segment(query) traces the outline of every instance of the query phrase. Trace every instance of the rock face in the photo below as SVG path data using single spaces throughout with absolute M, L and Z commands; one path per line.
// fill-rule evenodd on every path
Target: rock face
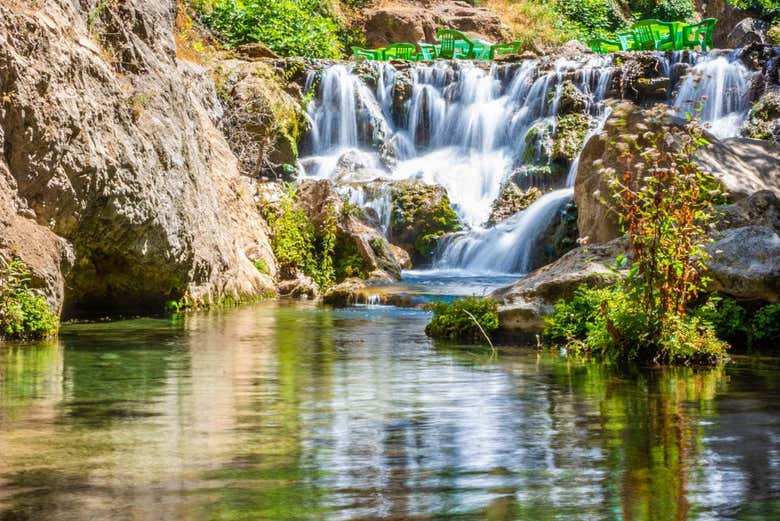
M 708 171 L 721 183 L 731 199 L 738 200 L 761 190 L 769 190 L 780 196 L 780 146 L 765 141 L 742 138 L 730 138 L 720 141 L 715 141 L 710 145 L 700 150 L 698 158 L 701 166 L 704 170 Z
M 415 43 L 423 41 L 430 43 L 436 43 L 435 32 L 437 27 L 450 27 L 490 41 L 507 41 L 510 35 L 507 27 L 502 24 L 498 16 L 488 10 L 474 6 L 462 1 L 444 0 L 446 1 L 424 0 L 420 2 L 399 2 L 365 11 L 365 29 L 368 47 L 379 47 L 395 42 L 404 42 Z
M 4 237 L 40 237 L 40 267 L 26 251 L 17 251 L 46 278 L 51 300 L 60 303 L 63 277 L 66 315 L 119 312 L 147 312 L 162 308 L 165 301 L 184 297 L 193 303 L 210 303 L 225 298 L 253 297 L 273 291 L 272 279 L 255 268 L 252 261 L 263 258 L 272 274 L 275 267 L 265 229 L 232 152 L 214 124 L 221 112 L 213 85 L 199 66 L 177 60 L 173 34 L 177 5 L 173 0 L 106 3 L 91 12 L 86 4 L 55 0 L 42 5 L 8 2 L 0 4 L 0 127 L 4 145 L 4 177 L 13 205 L 5 205 Z M 66 271 L 69 248 L 75 255 L 72 269 Z
M 238 160 L 243 175 L 275 179 L 288 177 L 295 172 L 295 163 L 298 157 L 298 142 L 305 127 L 305 115 L 298 101 L 284 90 L 281 79 L 269 63 L 259 61 L 221 60 L 214 65 L 211 72 L 215 79 L 225 107 L 225 113 L 219 124 Z
M 501 221 L 510 217 L 518 212 L 526 209 L 537 199 L 542 196 L 541 190 L 536 187 L 532 187 L 527 190 L 522 190 L 513 182 L 509 181 L 502 189 L 498 197 L 493 203 L 490 216 L 486 224 L 490 225 L 494 225 Z
M 734 49 L 746 46 L 753 43 L 764 44 L 768 43 L 767 33 L 770 27 L 769 22 L 754 18 L 745 18 L 738 22 L 728 34 L 725 40 L 725 47 Z
M 701 18 L 716 18 L 719 22 L 715 25 L 714 34 L 714 42 L 716 47 L 721 48 L 728 48 L 728 35 L 739 22 L 746 17 L 753 17 L 758 15 L 755 9 L 740 9 L 736 7 L 728 0 L 694 0 L 694 5 Z
M 569 298 L 577 287 L 583 283 L 591 287 L 603 287 L 618 280 L 620 276 L 610 269 L 618 255 L 625 252 L 625 244 L 619 239 L 608 243 L 572 250 L 556 261 L 535 271 L 512 285 L 495 291 L 491 296 L 498 301 L 500 326 L 503 331 L 518 333 L 539 333 L 544 327 L 544 317 L 551 313 L 556 302 L 563 298 Z

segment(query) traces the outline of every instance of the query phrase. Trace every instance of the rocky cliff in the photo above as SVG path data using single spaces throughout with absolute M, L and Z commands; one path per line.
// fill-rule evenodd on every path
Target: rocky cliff
M 16 255 L 29 264 L 54 306 L 64 305 L 66 315 L 160 310 L 165 301 L 183 299 L 195 304 L 253 297 L 273 291 L 273 279 L 254 268 L 253 260 L 264 259 L 272 274 L 275 269 L 264 222 L 256 210 L 249 184 L 239 175 L 238 161 L 215 124 L 222 114 L 213 84 L 199 66 L 177 59 L 173 28 L 178 6 L 175 1 L 120 0 L 115 2 L 52 0 L 37 2 L 0 1 L 0 189 L 1 257 L 6 260 Z

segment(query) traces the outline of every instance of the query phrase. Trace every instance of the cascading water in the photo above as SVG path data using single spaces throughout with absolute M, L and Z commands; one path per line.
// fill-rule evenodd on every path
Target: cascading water
M 724 55 L 722 51 L 714 51 L 710 54 L 701 56 L 682 82 L 678 93 L 673 103 L 679 115 L 684 116 L 688 113 L 704 122 L 712 134 L 721 139 L 738 135 L 743 121 L 750 107 L 749 86 L 752 74 L 739 59 L 735 51 Z
M 351 202 L 370 210 L 385 233 L 390 229 L 392 203 L 388 185 L 395 181 L 416 180 L 443 187 L 466 231 L 447 237 L 439 246 L 433 268 L 440 270 L 464 270 L 470 273 L 524 273 L 533 268 L 533 250 L 540 245 L 540 238 L 570 200 L 579 160 L 578 156 L 562 171 L 552 168 L 551 141 L 562 118 L 569 110 L 564 91 L 572 85 L 585 101 L 576 111 L 587 117 L 588 127 L 582 142 L 601 129 L 610 112 L 605 102 L 614 69 L 610 56 L 590 56 L 577 59 L 560 59 L 551 63 L 529 59 L 519 64 L 478 64 L 464 61 L 419 63 L 398 69 L 388 62 L 332 66 L 310 74 L 306 87 L 318 90 L 308 109 L 312 125 L 308 155 L 300 161 L 307 176 L 332 179 Z M 716 136 L 733 135 L 746 111 L 749 73 L 735 55 L 673 53 L 657 55 L 666 76 L 679 69 L 692 68 L 679 82 L 676 96 L 668 101 L 682 114 L 696 104 L 699 118 L 710 123 Z M 510 178 L 521 187 L 537 186 L 549 192 L 523 211 L 489 229 L 485 225 L 495 201 Z

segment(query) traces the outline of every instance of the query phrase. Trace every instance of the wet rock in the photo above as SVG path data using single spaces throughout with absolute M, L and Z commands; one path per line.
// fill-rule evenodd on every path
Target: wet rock
M 536 268 L 553 262 L 577 246 L 577 240 L 579 235 L 577 225 L 577 207 L 572 201 L 563 208 L 558 219 L 551 221 L 547 228 L 542 234 L 539 246 L 535 251 L 532 260 L 532 266 Z
M 52 0 L 42 9 L 31 9 L 27 3 L 7 2 L 0 4 L 0 127 L 4 135 L 4 157 L 9 174 L 15 183 L 10 192 L 35 223 L 48 257 L 46 278 L 59 287 L 58 277 L 65 277 L 65 315 L 120 312 L 145 313 L 161 310 L 166 301 L 183 298 L 196 305 L 255 297 L 274 291 L 271 276 L 258 272 L 251 259 L 265 256 L 270 272 L 275 270 L 264 222 L 256 210 L 250 185 L 241 177 L 234 154 L 215 125 L 222 111 L 212 82 L 199 66 L 175 59 L 174 20 L 178 5 L 171 0 L 109 3 L 96 15 L 87 3 Z M 75 256 L 72 269 L 65 273 L 61 242 L 54 235 L 68 242 Z
M 486 224 L 491 226 L 496 224 L 527 208 L 537 199 L 542 196 L 541 190 L 536 187 L 531 187 L 524 191 L 514 183 L 510 182 L 503 187 L 499 196 L 493 203 L 491 214 Z
M 366 290 L 368 286 L 364 280 L 357 278 L 350 278 L 328 289 L 324 294 L 322 298 L 322 303 L 335 307 L 348 307 L 357 304 L 363 304 L 367 303 L 367 294 Z
M 644 51 L 642 52 L 624 52 L 614 53 L 614 61 L 616 68 L 612 78 L 612 93 L 621 98 L 631 100 L 641 104 L 649 104 L 666 100 L 667 90 L 670 80 L 664 76 L 664 67 L 660 57 L 653 52 Z
M 764 94 L 751 109 L 745 127 L 745 135 L 752 138 L 772 141 L 773 143 L 780 144 L 780 89 L 775 89 Z
M 216 63 L 211 69 L 225 106 L 225 112 L 221 126 L 235 155 L 239 160 L 242 173 L 248 176 L 276 179 L 290 178 L 295 172 L 295 163 L 298 157 L 298 142 L 305 128 L 305 115 L 299 102 L 285 90 L 285 84 L 268 63 L 238 60 L 224 60 Z
M 412 96 L 413 90 L 413 83 L 409 74 L 397 74 L 392 93 L 392 112 L 393 120 L 398 127 L 406 127 L 408 123 L 407 118 L 407 112 L 406 108 Z
M 441 186 L 425 184 L 419 181 L 406 181 L 393 184 L 391 194 L 393 207 L 391 219 L 390 240 L 408 252 L 415 266 L 431 262 L 439 237 L 446 233 L 459 230 L 461 226 L 457 216 L 452 208 L 445 189 Z
M 315 299 L 319 294 L 320 288 L 312 278 L 300 272 L 285 276 L 285 280 L 281 280 L 277 285 L 277 289 L 280 296 L 295 298 L 304 298 Z
M 590 119 L 586 114 L 580 113 L 570 113 L 558 118 L 555 130 L 553 136 L 551 160 L 560 164 L 567 170 L 569 165 L 576 159 L 584 145 L 585 138 L 590 126 Z
M 610 243 L 578 248 L 569 252 L 555 262 L 537 270 L 510 286 L 496 290 L 490 296 L 499 302 L 499 322 L 502 331 L 514 333 L 540 333 L 544 327 L 544 318 L 552 313 L 554 305 L 558 300 L 571 297 L 578 286 L 585 285 L 592 287 L 604 287 L 617 281 L 620 277 L 612 268 L 617 256 L 626 252 L 626 246 L 621 238 Z
M 580 114 L 584 112 L 588 102 L 587 96 L 577 88 L 577 87 L 572 81 L 568 80 L 562 83 L 561 88 L 561 95 L 559 100 L 558 115 L 566 115 L 575 113 Z
M 728 34 L 725 40 L 725 47 L 733 49 L 744 47 L 752 43 L 765 44 L 769 43 L 767 33 L 770 27 L 769 23 L 763 20 L 747 17 L 738 22 Z

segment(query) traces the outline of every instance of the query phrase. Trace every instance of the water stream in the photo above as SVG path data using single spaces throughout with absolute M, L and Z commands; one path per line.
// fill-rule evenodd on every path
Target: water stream
M 572 112 L 588 116 L 589 126 L 582 143 L 601 129 L 610 113 L 607 101 L 615 71 L 611 56 L 586 56 L 578 59 L 564 58 L 552 62 L 528 60 L 519 64 L 483 65 L 468 62 L 412 64 L 398 69 L 391 64 L 335 65 L 310 75 L 307 87 L 317 94 L 308 109 L 312 124 L 307 153 L 301 161 L 306 177 L 332 179 L 353 203 L 369 208 L 377 217 L 383 232 L 389 232 L 392 204 L 389 186 L 396 181 L 415 180 L 444 187 L 466 231 L 444 238 L 433 263 L 434 272 L 479 276 L 486 273 L 523 274 L 534 268 L 530 254 L 540 246 L 540 236 L 558 216 L 571 197 L 580 157 L 566 165 L 551 158 L 551 147 L 561 117 Z M 662 75 L 673 78 L 667 102 L 682 116 L 691 111 L 708 125 L 712 133 L 721 138 L 737 135 L 749 107 L 750 73 L 736 54 L 714 51 L 707 55 L 677 52 L 658 55 Z M 547 193 L 524 211 L 492 227 L 486 225 L 493 203 L 510 180 L 523 188 L 538 187 Z M 572 111 L 565 91 L 573 86 L 583 105 Z M 676 79 L 679 65 L 691 70 Z
M 352 520 L 595 521 L 747 521 L 780 519 L 780 370 L 775 359 L 741 358 L 721 369 L 698 371 L 687 368 L 619 373 L 601 364 L 581 363 L 522 347 L 505 347 L 495 359 L 482 347 L 435 345 L 422 333 L 428 313 L 394 308 L 330 310 L 304 304 L 286 305 L 271 302 L 220 313 L 194 313 L 178 320 L 139 320 L 66 326 L 58 341 L 0 348 L 0 521 L 51 521 Z

